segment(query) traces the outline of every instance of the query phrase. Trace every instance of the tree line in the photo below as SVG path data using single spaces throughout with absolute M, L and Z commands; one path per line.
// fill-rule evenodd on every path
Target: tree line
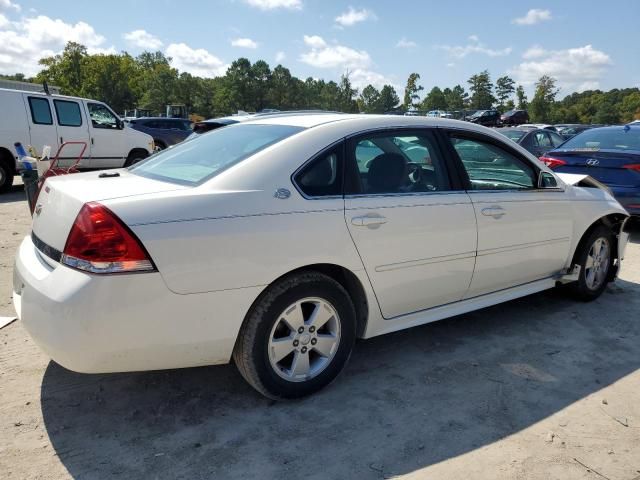
M 235 60 L 223 75 L 213 78 L 198 77 L 171 67 L 171 59 L 160 52 L 146 52 L 134 57 L 125 52 L 118 54 L 89 54 L 85 46 L 70 41 L 61 54 L 41 59 L 42 70 L 34 77 L 27 79 L 23 74 L 2 77 L 17 80 L 48 83 L 60 87 L 63 94 L 100 99 L 120 113 L 136 107 L 149 109 L 159 114 L 168 104 L 184 104 L 188 111 L 208 118 L 234 113 L 239 110 L 250 112 L 271 108 L 280 110 L 317 109 L 347 112 L 377 113 L 438 110 L 459 111 L 495 108 L 502 112 L 515 108 L 528 110 L 531 121 L 543 123 L 596 123 L 613 124 L 640 119 L 640 88 L 613 89 L 609 91 L 589 90 L 558 99 L 559 90 L 555 79 L 544 74 L 536 83 L 533 97 L 529 101 L 523 87 L 506 75 L 493 80 L 487 70 L 471 76 L 465 85 L 442 88 L 436 86 L 425 93 L 418 73 L 410 73 L 401 99 L 392 84 L 379 89 L 369 84 L 360 91 L 352 85 L 348 71 L 337 82 L 311 78 L 299 79 L 281 64 L 271 69 L 267 62 L 259 60 L 252 64 L 246 57 Z

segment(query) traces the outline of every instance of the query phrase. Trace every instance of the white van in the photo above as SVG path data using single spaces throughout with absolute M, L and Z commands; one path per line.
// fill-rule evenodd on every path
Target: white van
M 79 169 L 92 169 L 115 168 L 126 166 L 146 157 L 154 151 L 153 137 L 125 126 L 124 122 L 104 103 L 89 99 L 7 89 L 0 89 L 0 192 L 6 191 L 11 187 L 16 171 L 17 156 L 14 147 L 15 142 L 33 146 L 40 152 L 44 145 L 50 145 L 54 154 L 62 143 L 70 141 L 78 141 L 85 142 L 87 146 L 79 165 Z M 68 145 L 61 153 L 61 158 L 70 163 L 78 157 L 81 151 L 81 145 Z

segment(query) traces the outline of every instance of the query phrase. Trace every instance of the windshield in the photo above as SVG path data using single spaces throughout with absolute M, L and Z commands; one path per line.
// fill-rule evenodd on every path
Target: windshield
M 585 150 L 589 151 L 606 150 L 640 150 L 640 129 L 636 128 L 631 128 L 625 129 L 621 127 L 617 128 L 593 129 L 584 131 L 573 137 L 562 145 L 562 150 Z
M 216 130 L 206 135 L 202 135 L 188 142 L 179 144 L 154 155 L 147 160 L 130 167 L 130 171 L 135 174 L 154 179 L 193 186 L 198 185 L 213 177 L 225 169 L 282 140 L 303 130 L 305 128 L 285 125 L 275 125 L 239 124 Z
M 526 132 L 518 130 L 498 130 L 501 134 L 516 142 L 520 140 L 525 134 Z
M 485 112 L 486 111 L 478 111 L 471 115 L 472 119 L 474 117 L 478 117 L 482 116 Z

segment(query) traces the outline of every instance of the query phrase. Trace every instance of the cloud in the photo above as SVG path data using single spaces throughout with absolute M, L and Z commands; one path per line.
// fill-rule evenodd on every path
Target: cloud
M 417 46 L 416 42 L 409 40 L 404 37 L 398 41 L 396 45 L 397 48 L 404 48 L 408 49 L 417 47 Z
M 279 51 L 276 53 L 275 60 L 278 64 L 279 63 L 286 59 L 286 55 L 283 51 Z
M 253 40 L 249 38 L 239 38 L 231 40 L 231 45 L 235 47 L 254 49 L 258 48 L 258 43 Z
M 14 3 L 10 0 L 0 0 L 0 11 L 4 11 L 13 10 L 17 12 L 21 12 L 21 6 L 18 4 Z
M 105 38 L 97 33 L 91 25 L 81 21 L 74 24 L 67 23 L 62 20 L 41 15 L 22 19 L 19 21 L 6 23 L 0 31 L 0 73 L 9 74 L 20 72 L 28 76 L 32 76 L 38 73 L 42 67 L 38 65 L 38 61 L 42 58 L 60 53 L 67 42 L 72 41 L 85 45 L 89 50 L 96 48 L 103 48 Z
M 294 10 L 300 10 L 302 7 L 302 0 L 244 0 L 245 3 L 253 7 L 258 8 L 262 10 L 272 10 L 281 8 L 285 9 Z
M 363 22 L 367 20 L 373 20 L 377 19 L 376 15 L 371 11 L 363 8 L 359 10 L 349 7 L 347 11 L 335 18 L 336 23 L 343 27 L 353 26 L 357 23 Z
M 365 69 L 355 69 L 349 72 L 349 77 L 353 86 L 361 91 L 365 87 L 370 84 L 380 90 L 385 85 L 391 85 L 398 91 L 399 91 L 398 87 L 394 84 L 393 80 L 379 73 Z
M 123 35 L 123 38 L 132 45 L 143 49 L 156 50 L 160 48 L 164 43 L 157 37 L 153 35 L 142 29 L 138 29 L 130 32 Z
M 367 68 L 371 63 L 371 59 L 369 55 L 366 51 L 360 51 L 344 46 L 338 44 L 332 45 L 328 45 L 321 36 L 304 36 L 304 43 L 312 49 L 300 56 L 300 61 L 317 68 L 327 68 L 360 69 Z
M 525 16 L 516 18 L 512 20 L 512 23 L 518 25 L 534 25 L 540 23 L 544 21 L 548 21 L 552 19 L 552 15 L 550 10 L 535 9 L 530 9 Z
M 10 23 L 7 17 L 1 14 L 0 15 L 0 28 L 4 28 L 4 27 L 9 25 Z
M 114 45 L 111 46 L 106 48 L 98 47 L 88 47 L 87 49 L 87 53 L 91 55 L 113 55 L 118 53 Z
M 174 43 L 167 46 L 165 53 L 172 58 L 171 65 L 181 71 L 187 72 L 193 75 L 209 78 L 224 75 L 228 67 L 228 65 L 205 49 L 195 49 L 183 43 Z
M 508 55 L 512 52 L 512 48 L 508 47 L 501 49 L 493 49 L 489 48 L 484 44 L 480 42 L 479 37 L 475 35 L 468 36 L 470 43 L 461 46 L 439 45 L 435 47 L 445 51 L 451 56 L 455 58 L 461 59 L 471 54 L 483 54 L 492 57 L 504 56 Z
M 557 79 L 559 86 L 568 91 L 580 91 L 598 88 L 599 82 L 606 70 L 612 63 L 610 56 L 602 51 L 594 49 L 591 44 L 581 47 L 559 50 L 546 50 L 539 46 L 534 46 L 528 49 L 522 56 L 524 61 L 507 72 L 514 77 L 516 81 L 526 86 L 531 86 L 543 75 L 548 75 Z

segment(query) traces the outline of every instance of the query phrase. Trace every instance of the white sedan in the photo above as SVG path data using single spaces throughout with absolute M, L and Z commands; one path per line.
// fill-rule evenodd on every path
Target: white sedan
M 437 118 L 306 113 L 269 116 L 220 129 L 160 153 L 128 169 L 77 174 L 48 179 L 36 205 L 31 235 L 23 240 L 16 257 L 13 300 L 18 315 L 37 344 L 58 363 L 78 372 L 111 372 L 176 368 L 235 362 L 243 377 L 262 394 L 275 399 L 299 397 L 314 392 L 331 382 L 343 368 L 357 338 L 367 338 L 472 311 L 566 283 L 566 290 L 585 301 L 598 297 L 618 272 L 628 236 L 625 225 L 628 215 L 606 188 L 585 176 L 555 174 L 525 150 L 493 130 L 463 122 Z

